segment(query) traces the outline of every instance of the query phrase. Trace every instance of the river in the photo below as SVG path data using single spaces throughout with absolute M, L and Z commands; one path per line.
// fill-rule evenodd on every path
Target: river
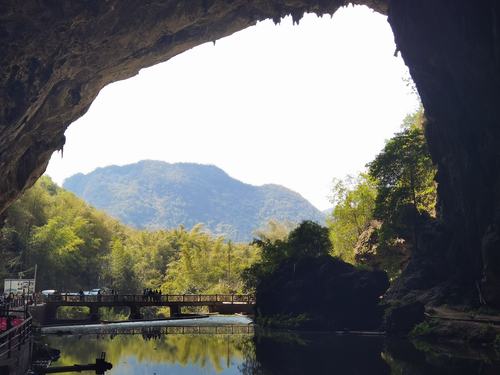
M 336 335 L 328 333 L 297 333 L 254 330 L 249 319 L 242 317 L 212 317 L 201 319 L 139 323 L 127 323 L 123 325 L 97 325 L 82 327 L 59 327 L 55 329 L 46 329 L 40 339 L 44 343 L 61 351 L 61 358 L 52 366 L 93 363 L 101 352 L 106 352 L 106 360 L 113 364 L 113 368 L 105 374 L 131 374 L 146 375 L 175 374 L 184 375 L 207 374 L 279 375 L 320 374 L 353 375 L 357 374 L 382 375 L 438 375 L 479 375 L 500 374 L 500 357 L 494 350 L 475 350 L 462 345 L 453 346 L 431 345 L 427 343 L 413 343 L 406 340 L 390 340 L 383 337 L 371 336 Z

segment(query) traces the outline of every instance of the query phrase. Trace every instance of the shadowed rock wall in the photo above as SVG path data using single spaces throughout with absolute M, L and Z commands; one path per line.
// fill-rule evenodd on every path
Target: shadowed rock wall
M 409 268 L 411 272 L 418 271 L 424 277 L 433 279 L 423 282 L 451 281 L 458 299 L 465 296 L 472 302 L 479 302 L 481 298 L 490 303 L 500 305 L 500 106 L 500 1 L 438 0 L 392 0 L 389 14 L 389 21 L 394 31 L 396 42 L 417 86 L 423 102 L 428 120 L 426 135 L 433 160 L 438 166 L 439 223 L 433 227 L 435 234 L 427 233 L 431 237 L 423 240 L 429 245 L 424 254 L 428 268 L 435 268 L 429 272 L 421 272 L 424 265 L 420 263 Z
M 201 43 L 218 39 L 268 18 L 276 20 L 290 13 L 297 22 L 304 12 L 333 13 L 347 0 L 198 0 L 127 0 L 60 0 L 4 0 L 0 5 L 0 212 L 44 172 L 52 151 L 63 148 L 65 128 L 86 111 L 101 88 L 108 83 L 135 75 L 142 68 L 156 64 Z M 418 274 L 421 280 L 405 286 L 406 290 L 427 288 L 444 283 L 453 285 L 473 299 L 483 298 L 489 302 L 500 304 L 500 143 L 499 139 L 500 105 L 500 23 L 499 2 L 492 0 L 358 0 L 352 2 L 366 4 L 381 12 L 388 12 L 398 47 L 420 92 L 429 120 L 427 135 L 432 155 L 439 168 L 440 222 L 432 228 L 424 242 L 429 245 L 424 257 L 428 261 L 411 263 L 406 274 Z

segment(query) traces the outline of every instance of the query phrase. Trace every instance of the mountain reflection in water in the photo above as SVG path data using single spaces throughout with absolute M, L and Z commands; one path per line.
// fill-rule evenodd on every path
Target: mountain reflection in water
M 483 351 L 479 353 L 459 347 L 453 348 L 420 344 L 416 346 L 407 341 L 392 341 L 381 337 L 339 336 L 323 333 L 296 334 L 259 331 L 255 334 L 161 334 L 147 329 L 143 334 L 119 335 L 43 336 L 42 341 L 53 347 L 61 350 L 61 358 L 54 365 L 70 365 L 76 363 L 93 363 L 97 355 L 104 351 L 114 368 L 106 374 L 218 374 L 269 375 L 337 374 L 400 375 L 406 374 L 417 375 L 487 375 L 500 373 L 500 362 L 496 353 Z

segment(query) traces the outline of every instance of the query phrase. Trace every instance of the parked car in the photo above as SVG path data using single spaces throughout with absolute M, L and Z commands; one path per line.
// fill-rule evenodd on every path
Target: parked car
M 109 289 L 107 288 L 95 288 L 88 291 L 84 291 L 84 295 L 94 295 L 103 294 L 107 294 L 109 293 Z
M 47 296 L 56 294 L 57 291 L 55 290 L 43 290 L 42 289 L 41 294 L 46 297 Z

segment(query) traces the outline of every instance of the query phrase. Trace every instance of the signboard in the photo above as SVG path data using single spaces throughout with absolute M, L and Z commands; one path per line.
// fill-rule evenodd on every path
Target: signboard
M 19 294 L 31 294 L 35 292 L 35 279 L 4 279 L 4 294 L 10 294 L 8 293 Z

